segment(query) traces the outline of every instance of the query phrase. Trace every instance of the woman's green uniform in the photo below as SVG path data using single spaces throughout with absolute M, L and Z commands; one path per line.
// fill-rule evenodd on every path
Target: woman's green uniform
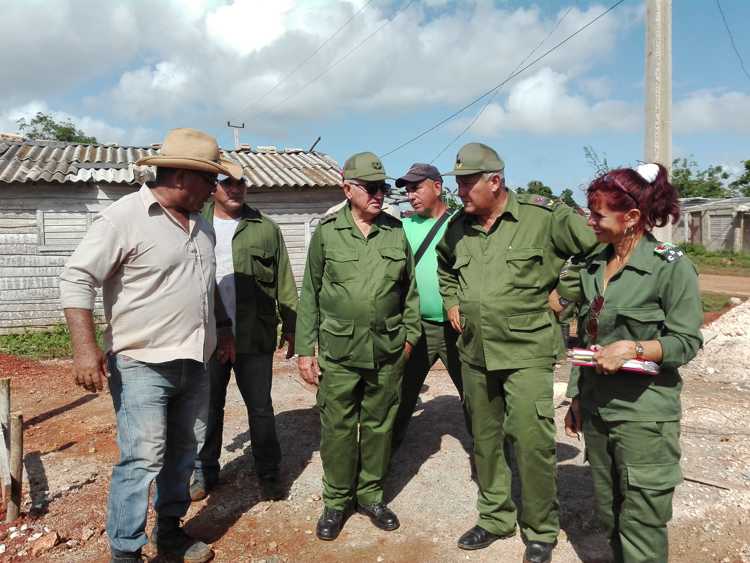
M 668 558 L 667 522 L 671 519 L 673 490 L 681 481 L 679 436 L 681 411 L 680 398 L 682 381 L 677 368 L 692 360 L 702 343 L 700 328 L 703 318 L 696 268 L 675 245 L 659 242 L 649 233 L 641 239 L 625 267 L 611 279 L 603 293 L 604 270 L 613 250 L 611 245 L 592 257 L 580 271 L 582 298 L 577 327 L 583 346 L 591 346 L 590 319 L 596 316 L 594 301 L 603 295 L 603 305 L 598 313 L 596 343 L 603 346 L 621 340 L 641 341 L 658 340 L 664 350 L 659 375 L 653 376 L 624 371 L 602 376 L 590 367 L 573 368 L 567 392 L 568 397 L 579 397 L 582 408 L 586 455 L 592 470 L 597 506 L 618 562 L 666 562 Z

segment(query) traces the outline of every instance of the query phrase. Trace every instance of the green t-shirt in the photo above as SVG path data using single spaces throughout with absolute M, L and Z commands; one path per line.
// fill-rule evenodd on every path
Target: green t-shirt
M 437 273 L 437 263 L 436 246 L 441 239 L 450 221 L 445 221 L 433 239 L 416 268 L 416 277 L 420 306 L 420 312 L 422 319 L 437 322 L 444 322 L 446 318 L 442 298 L 439 291 L 439 285 Z M 413 253 L 416 253 L 428 233 L 437 221 L 437 219 L 423 217 L 416 214 L 402 220 L 403 228 Z

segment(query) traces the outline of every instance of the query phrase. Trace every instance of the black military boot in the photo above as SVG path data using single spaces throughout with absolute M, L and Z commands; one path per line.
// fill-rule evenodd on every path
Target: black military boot
M 204 563 L 211 560 L 214 555 L 213 550 L 205 543 L 189 536 L 180 525 L 180 519 L 176 517 L 159 517 L 150 537 L 150 541 L 156 548 L 159 555 L 165 555 L 178 558 L 186 563 Z
M 526 547 L 523 561 L 526 563 L 549 563 L 552 559 L 552 552 L 557 542 L 552 543 L 536 541 L 528 541 Z
M 326 507 L 325 507 L 318 521 L 316 529 L 316 534 L 319 539 L 326 541 L 331 541 L 336 539 L 342 530 L 344 521 L 344 511 Z

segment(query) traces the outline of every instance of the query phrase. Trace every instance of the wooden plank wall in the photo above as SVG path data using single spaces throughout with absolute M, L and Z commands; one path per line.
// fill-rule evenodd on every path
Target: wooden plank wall
M 137 189 L 130 186 L 96 185 L 0 185 L 0 334 L 47 328 L 64 322 L 59 302 L 58 277 L 67 258 L 83 235 L 95 214 L 120 197 Z M 299 290 L 303 273 L 309 239 L 320 215 L 342 199 L 341 191 L 320 191 L 302 192 L 269 192 L 248 194 L 248 202 L 279 223 L 286 242 Z M 97 297 L 97 314 L 101 316 L 101 298 Z

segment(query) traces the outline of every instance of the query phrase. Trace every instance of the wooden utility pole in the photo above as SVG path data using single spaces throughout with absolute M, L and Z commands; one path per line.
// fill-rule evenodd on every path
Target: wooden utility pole
M 672 12 L 672 0 L 646 0 L 646 45 L 645 78 L 646 92 L 645 115 L 645 161 L 659 163 L 665 166 L 671 173 L 672 155 L 672 45 L 671 34 Z M 655 230 L 655 236 L 661 240 L 672 242 L 672 224 Z

